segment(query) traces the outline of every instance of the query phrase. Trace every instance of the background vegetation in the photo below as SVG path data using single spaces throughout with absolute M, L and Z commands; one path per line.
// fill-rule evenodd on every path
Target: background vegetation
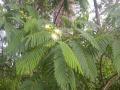
M 89 4 L 87 0 L 3 0 L 4 4 L 0 4 L 0 52 L 0 90 L 120 90 L 120 81 L 119 77 L 120 71 L 120 32 L 119 28 L 120 16 L 120 7 L 119 0 L 102 0 L 99 5 L 96 0 L 93 0 L 94 4 L 94 10 L 95 16 L 92 21 L 88 18 L 90 18 Z M 78 13 L 75 13 L 76 9 L 72 6 L 78 6 Z

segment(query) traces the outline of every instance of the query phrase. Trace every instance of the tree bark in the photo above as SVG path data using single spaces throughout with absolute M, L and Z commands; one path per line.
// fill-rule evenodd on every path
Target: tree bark
M 73 13 L 72 6 L 75 2 L 75 0 L 67 0 L 68 6 L 67 8 L 69 9 L 67 10 L 64 9 L 65 0 L 61 0 L 57 6 L 54 11 L 53 21 L 56 26 L 60 27 L 62 24 L 62 16 L 66 16 L 70 21 Z
M 64 0 L 61 0 L 56 8 L 54 12 L 53 21 L 56 26 L 60 26 L 61 24 L 61 20 L 64 10 L 63 11 L 64 7 Z
M 23 4 L 23 0 L 18 0 L 19 5 L 22 5 Z
M 100 25 L 100 17 L 98 7 L 97 0 L 94 0 L 94 5 L 95 11 L 96 23 L 99 27 Z

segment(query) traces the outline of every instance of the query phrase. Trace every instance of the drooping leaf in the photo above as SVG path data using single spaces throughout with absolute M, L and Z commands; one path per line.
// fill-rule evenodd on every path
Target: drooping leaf
M 120 40 L 118 39 L 119 40 L 114 40 L 112 47 L 113 55 L 113 63 L 115 68 L 120 75 L 120 48 L 119 50 L 120 46 Z
M 77 58 L 74 54 L 70 47 L 65 43 L 63 42 L 59 42 L 62 52 L 64 56 L 66 62 L 68 66 L 75 70 L 77 72 L 82 73 L 82 70 L 78 60 L 77 59 Z
M 73 41 L 69 43 L 71 44 L 70 45 L 77 58 L 78 59 L 81 66 L 83 72 L 86 77 L 87 75 L 88 79 L 90 77 L 91 80 L 95 80 L 97 76 L 97 72 L 95 63 L 94 62 L 90 57 L 91 56 L 87 55 L 86 54 L 84 51 L 83 47 L 81 45 L 74 41 Z
M 73 73 L 72 69 L 67 66 L 65 60 L 64 62 L 64 57 L 60 49 L 57 50 L 60 50 L 56 52 L 55 57 L 54 63 L 55 69 L 55 77 L 57 81 L 59 86 L 60 86 L 62 90 L 76 90 L 76 86 L 74 73 Z
M 32 49 L 34 50 L 27 52 L 29 53 L 25 53 L 21 58 L 20 56 L 20 59 L 16 61 L 16 68 L 17 74 L 23 75 L 24 74 L 31 74 L 35 68 L 38 64 L 39 62 L 44 56 L 47 50 L 47 48 L 35 48 L 37 49 Z

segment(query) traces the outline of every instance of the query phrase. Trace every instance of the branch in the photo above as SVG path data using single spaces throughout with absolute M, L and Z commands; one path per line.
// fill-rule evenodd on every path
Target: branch
M 58 7 L 57 13 L 53 22 L 55 23 L 53 24 L 57 24 L 57 19 L 62 9 L 64 4 L 64 0 L 61 0 L 63 1 L 59 3 L 61 4 L 60 7 Z M 56 14 L 56 11 L 55 12 Z
M 109 90 L 109 89 L 119 78 L 118 74 L 114 74 L 108 81 L 106 85 L 105 84 L 105 88 L 104 86 L 102 90 Z

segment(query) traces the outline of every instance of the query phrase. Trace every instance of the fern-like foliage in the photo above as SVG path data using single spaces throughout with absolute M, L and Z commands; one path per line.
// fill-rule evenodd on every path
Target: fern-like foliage
M 113 56 L 113 63 L 115 68 L 120 75 L 120 48 L 119 50 L 120 46 L 120 39 L 116 39 L 116 41 L 115 39 L 112 46 Z
M 112 37 L 111 39 L 112 36 L 109 34 L 110 35 L 106 34 L 102 34 L 100 35 L 99 35 L 95 38 L 100 48 L 100 50 L 99 51 L 103 53 L 105 52 L 108 45 L 111 45 L 112 41 Z
M 39 25 L 38 27 L 39 24 L 37 19 L 31 18 L 33 19 L 28 20 L 24 25 L 24 32 L 25 30 L 26 34 L 29 34 L 37 32 L 39 29 Z
M 18 52 L 20 52 L 22 42 L 23 34 L 24 36 L 23 32 L 15 30 L 16 31 L 12 31 L 11 29 L 10 36 L 8 36 L 8 42 L 7 53 L 11 55 L 13 55 L 17 53 Z
M 52 42 L 51 36 L 50 33 L 46 32 L 47 31 L 44 31 L 35 33 L 28 35 L 23 39 L 26 41 L 25 46 L 27 48 L 32 48 L 36 47 L 40 45 L 44 45 L 48 43 Z
M 31 74 L 35 68 L 38 64 L 39 62 L 43 57 L 47 51 L 47 48 L 43 47 L 45 48 L 36 48 L 32 50 L 27 53 L 26 52 L 23 56 L 22 54 L 22 58 L 21 56 L 20 59 L 16 61 L 16 68 L 17 74 L 22 74 L 20 75 L 27 74 Z
M 55 55 L 54 65 L 55 69 L 55 77 L 57 81 L 59 86 L 60 86 L 62 90 L 76 90 L 75 78 L 74 73 L 71 68 L 69 68 L 65 61 L 65 58 L 63 54 L 60 49 L 61 48 L 57 49 L 58 50 Z
M 20 86 L 19 90 L 44 90 L 41 82 L 37 80 L 27 80 L 23 81 L 23 82 L 21 86 Z
M 68 66 L 75 70 L 77 72 L 82 73 L 82 70 L 80 65 L 76 57 L 71 49 L 67 44 L 63 42 L 59 42 L 62 52 L 64 56 L 66 62 Z
M 16 68 L 17 74 L 22 74 L 20 75 L 32 73 L 35 68 L 40 63 L 38 62 L 42 59 L 49 48 L 54 45 L 54 43 L 51 38 L 51 34 L 48 32 L 44 30 L 44 29 L 43 27 L 41 31 L 41 28 L 42 26 L 39 27 L 39 23 L 40 24 L 38 20 L 33 18 L 34 19 L 28 20 L 29 21 L 25 23 L 25 24 L 23 29 L 17 30 L 12 30 L 14 33 L 11 32 L 10 35 L 10 42 L 7 44 L 9 44 L 8 48 L 8 52 L 13 55 L 16 55 L 18 57 L 16 61 Z
M 75 41 L 71 41 L 70 44 L 71 47 L 76 56 L 79 61 L 80 66 L 81 64 L 82 70 L 83 72 L 85 76 L 86 76 L 92 80 L 95 80 L 97 77 L 97 71 L 95 63 L 93 59 L 92 60 L 92 56 L 91 58 L 88 52 L 86 55 L 86 52 L 85 52 L 83 47 Z
M 100 48 L 95 38 L 90 34 L 86 31 L 84 31 L 80 29 L 75 28 L 76 31 L 80 33 L 80 36 L 89 42 L 92 46 L 98 50 L 100 50 Z M 83 42 L 85 42 L 84 40 Z
M 79 31 L 81 32 L 81 36 L 90 42 L 92 46 L 99 50 L 100 50 L 99 46 L 94 37 L 88 33 L 84 31 Z

